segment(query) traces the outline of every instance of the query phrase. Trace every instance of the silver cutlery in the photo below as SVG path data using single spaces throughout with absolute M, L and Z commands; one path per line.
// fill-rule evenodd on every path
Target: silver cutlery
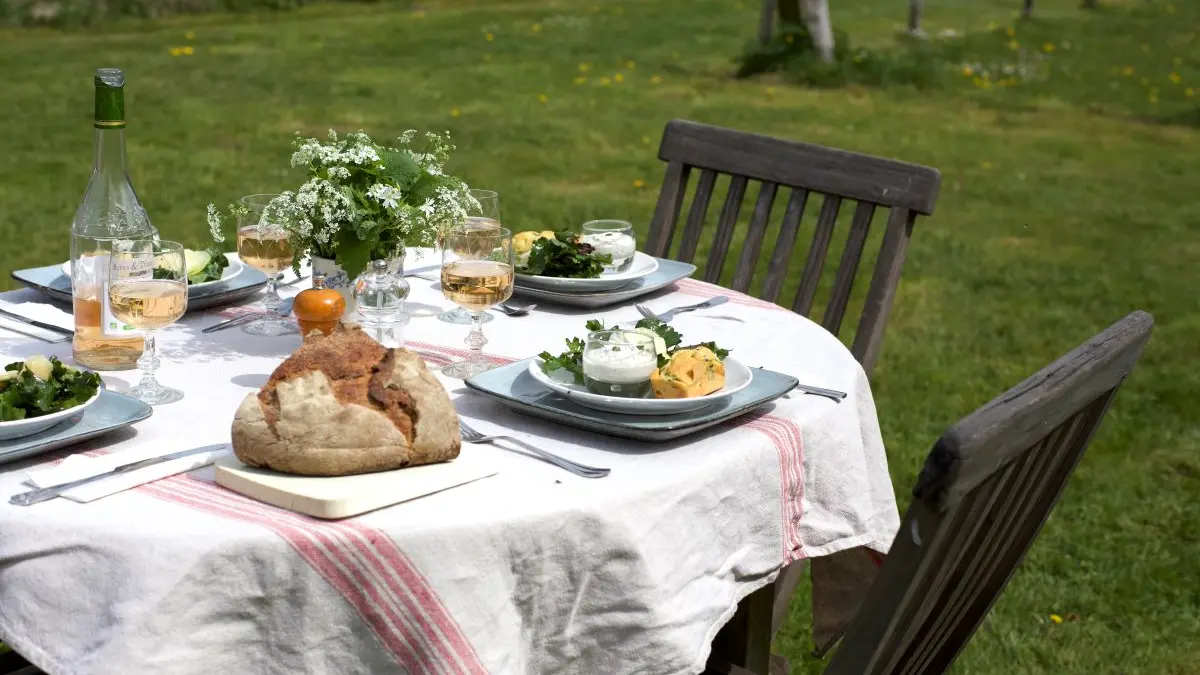
M 655 319 L 666 323 L 673 319 L 676 314 L 719 306 L 730 299 L 726 296 L 716 296 L 698 304 L 677 307 L 661 313 L 656 314 L 643 304 L 636 304 L 635 307 L 643 317 L 650 319 Z
M 24 324 L 60 335 L 70 336 L 74 335 L 73 331 L 61 327 L 31 319 L 0 308 L 0 315 Z
M 498 435 L 486 436 L 473 429 L 460 420 L 459 424 L 463 439 L 469 443 L 495 443 L 499 441 L 506 441 L 523 449 L 567 471 L 584 478 L 602 478 L 610 474 L 610 469 L 593 467 L 574 462 L 535 447 L 510 436 Z
M 252 320 L 267 316 L 262 312 L 249 312 L 240 316 L 232 318 L 202 329 L 202 333 L 210 333 L 221 330 Z M 294 298 L 287 298 L 282 301 L 278 310 L 281 317 L 289 315 L 292 311 L 294 302 Z
M 26 506 L 45 501 L 57 497 L 62 493 L 92 482 L 113 476 L 127 473 L 160 463 L 200 453 L 213 451 L 222 446 L 204 446 L 161 456 L 148 458 L 120 465 L 108 471 L 88 477 L 65 483 L 32 490 L 14 495 L 10 498 L 9 502 L 15 505 Z
M 535 302 L 522 307 L 515 306 L 508 303 L 500 303 L 496 308 L 508 316 L 518 317 L 526 315 L 538 306 Z
M 310 275 L 304 275 L 290 281 L 281 284 L 277 284 L 277 288 L 288 287 L 292 286 L 302 281 L 310 278 Z
M 806 394 L 824 397 L 839 403 L 849 395 L 845 392 L 799 383 L 792 388 Z M 755 368 L 762 370 L 761 365 Z

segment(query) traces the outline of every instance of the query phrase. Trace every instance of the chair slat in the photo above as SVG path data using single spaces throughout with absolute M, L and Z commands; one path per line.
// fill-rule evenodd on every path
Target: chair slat
M 718 224 L 714 238 L 703 280 L 714 284 L 719 283 L 725 260 L 733 237 L 734 231 L 748 182 L 745 176 L 736 175 L 731 178 L 730 186 Z
M 809 193 L 806 189 L 793 188 L 786 207 L 769 265 L 768 272 L 761 297 L 770 302 L 775 302 L 781 293 L 787 274 L 800 223 L 804 213 Z
M 855 210 L 847 240 L 835 277 L 833 290 L 827 305 L 822 325 L 834 335 L 838 334 L 851 293 L 858 266 L 867 237 L 875 208 L 874 204 L 867 202 L 859 202 Z
M 661 257 L 667 256 L 686 190 L 690 169 L 688 165 L 678 161 L 670 161 L 667 166 L 662 187 L 660 191 L 655 211 L 645 246 L 645 252 L 652 256 Z
M 731 286 L 733 290 L 740 292 L 748 292 L 762 248 L 762 244 L 766 233 L 778 185 L 768 182 L 762 184 L 756 203 L 754 211 Z
M 709 206 L 717 174 L 710 170 L 702 170 L 698 181 L 696 190 L 685 226 L 677 259 L 686 262 L 692 262 L 698 246 Z
M 824 199 L 800 283 L 792 308 L 796 313 L 807 316 L 812 308 L 824 263 L 841 204 L 841 198 L 835 195 L 826 195 Z
M 906 209 L 895 207 L 890 210 L 883 241 L 881 246 L 851 350 L 869 375 L 880 355 L 888 315 L 898 286 L 908 244 L 915 221 L 916 214 Z

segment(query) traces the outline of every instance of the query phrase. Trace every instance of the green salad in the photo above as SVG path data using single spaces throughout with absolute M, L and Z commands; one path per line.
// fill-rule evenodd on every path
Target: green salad
M 223 274 L 223 270 L 229 266 L 229 260 L 219 248 L 215 245 L 202 250 L 184 249 L 188 284 L 195 284 L 220 280 Z M 175 278 L 167 268 L 155 267 L 154 278 Z
M 527 255 L 520 251 L 523 260 L 519 261 L 516 270 L 520 274 L 567 278 L 596 278 L 600 276 L 605 266 L 612 263 L 612 255 L 596 253 L 593 246 L 580 241 L 579 236 L 569 231 L 560 231 L 532 240 L 529 244 Z M 514 244 L 518 249 L 522 248 L 519 237 L 540 236 L 536 233 L 520 233 L 514 237 Z
M 8 364 L 0 374 L 0 422 L 13 421 L 43 416 L 73 408 L 86 402 L 96 394 L 101 382 L 99 375 L 93 372 L 79 370 L 65 366 L 55 357 L 38 356 Z
M 634 330 L 648 335 L 654 338 L 660 368 L 668 363 L 672 355 L 679 350 L 707 347 L 719 360 L 724 360 L 730 351 L 721 348 L 711 341 L 682 347 L 683 337 L 679 332 L 661 320 L 644 318 L 636 322 Z M 567 350 L 556 356 L 544 351 L 537 356 L 542 360 L 541 369 L 548 374 L 556 370 L 564 370 L 572 374 L 578 383 L 584 381 L 582 360 L 586 341 L 582 338 L 575 337 L 566 339 Z M 600 320 L 593 319 L 586 322 L 585 327 L 589 333 L 605 330 L 607 326 Z

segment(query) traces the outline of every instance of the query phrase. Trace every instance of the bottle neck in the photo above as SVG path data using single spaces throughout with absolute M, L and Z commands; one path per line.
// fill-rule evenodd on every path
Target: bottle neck
M 124 132 L 124 128 L 97 128 L 94 133 L 95 137 L 93 172 L 121 177 L 126 176 L 126 164 Z

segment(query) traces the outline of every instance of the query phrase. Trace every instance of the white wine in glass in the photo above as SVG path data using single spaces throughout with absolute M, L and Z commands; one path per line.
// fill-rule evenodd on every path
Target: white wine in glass
M 156 354 L 156 331 L 178 321 L 186 312 L 188 300 L 186 262 L 182 244 L 163 240 L 138 239 L 114 242 L 109 262 L 108 305 L 116 319 L 144 332 L 144 348 L 138 363 L 142 374 L 140 382 L 128 393 L 146 403 L 158 405 L 179 401 L 184 395 L 182 391 L 162 386 L 155 377 L 158 361 Z
M 501 228 L 500 221 L 499 198 L 497 191 L 478 189 L 471 189 L 469 192 L 479 205 L 479 209 L 470 212 L 464 222 L 455 226 L 466 226 L 470 228 Z M 440 320 L 457 324 L 469 324 L 473 322 L 471 314 L 462 308 L 457 307 L 437 315 Z M 438 231 L 437 243 L 438 249 L 444 249 L 446 245 L 446 235 L 453 227 Z M 492 316 L 486 313 L 481 315 L 480 321 L 487 322 L 492 320 Z M 465 256 L 470 258 L 474 253 L 468 250 L 461 253 Z
M 511 297 L 514 278 L 512 232 L 503 228 L 474 228 L 464 224 L 454 228 L 447 234 L 442 263 L 441 284 L 443 295 L 468 313 L 472 320 L 472 329 L 465 341 L 470 350 L 466 359 L 447 366 L 442 372 L 449 377 L 465 379 L 495 367 L 483 356 L 482 349 L 487 341 L 482 332 L 482 317 L 487 309 Z
M 237 234 L 237 246 L 239 258 L 246 264 L 264 273 L 268 279 L 263 305 L 266 310 L 266 315 L 244 326 L 242 330 L 250 334 L 270 337 L 298 333 L 298 327 L 279 313 L 279 307 L 282 301 L 276 288 L 281 272 L 292 265 L 294 252 L 282 224 L 274 221 L 274 215 L 268 207 L 278 194 L 257 194 L 243 197 L 238 201 L 246 208 L 246 212 L 240 216 Z

